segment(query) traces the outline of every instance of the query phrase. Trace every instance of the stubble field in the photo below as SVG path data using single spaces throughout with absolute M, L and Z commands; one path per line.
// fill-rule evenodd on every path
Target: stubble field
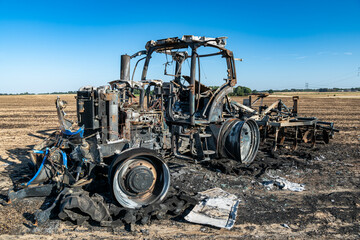
M 0 96 L 0 238 L 9 239 L 87 238 L 154 239 L 192 238 L 196 239 L 219 238 L 255 238 L 259 237 L 276 238 L 342 238 L 359 239 L 360 230 L 360 95 L 352 93 L 300 94 L 299 114 L 306 117 L 315 116 L 324 121 L 332 121 L 340 131 L 329 144 L 317 144 L 315 148 L 302 143 L 297 151 L 293 152 L 287 149 L 280 149 L 276 155 L 269 154 L 264 145 L 253 164 L 246 167 L 239 165 L 235 172 L 227 169 L 228 162 L 198 165 L 178 160 L 171 160 L 183 166 L 183 171 L 171 170 L 177 176 L 172 180 L 174 184 L 192 194 L 214 187 L 218 187 L 235 194 L 242 200 L 236 223 L 232 231 L 193 224 L 177 219 L 154 220 L 151 225 L 136 225 L 132 232 L 122 227 L 101 227 L 88 224 L 80 226 L 54 219 L 44 226 L 34 226 L 33 214 L 45 201 L 41 198 L 27 199 L 7 205 L 7 191 L 18 181 L 32 174 L 27 165 L 29 158 L 27 152 L 37 143 L 58 127 L 55 105 L 56 95 L 10 96 Z M 305 184 L 306 191 L 294 192 L 277 189 L 267 190 L 261 183 L 268 178 L 269 173 L 288 179 L 293 182 Z M 67 113 L 69 117 L 75 119 L 75 95 L 61 95 L 62 99 L 68 102 Z M 291 94 L 276 94 L 267 98 L 265 102 L 269 104 L 280 98 L 291 106 Z M 233 98 L 241 103 L 243 98 Z

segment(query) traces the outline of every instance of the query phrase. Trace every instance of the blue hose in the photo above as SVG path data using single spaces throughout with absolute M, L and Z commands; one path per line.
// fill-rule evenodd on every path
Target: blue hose
M 80 137 L 83 138 L 84 128 L 85 127 L 80 127 L 77 131 L 73 132 L 71 130 L 65 129 L 65 131 L 61 131 L 66 135 L 71 136 L 73 135 L 80 134 Z
M 34 153 L 39 154 L 44 154 L 44 151 L 37 150 L 33 150 Z
M 42 169 L 47 158 L 47 157 L 49 150 L 50 149 L 46 148 L 46 152 L 42 162 L 38 170 L 31 180 L 26 183 L 25 185 L 28 186 L 37 178 Z M 35 153 L 43 153 L 43 151 L 40 151 L 34 150 Z
M 67 167 L 67 159 L 66 152 L 65 154 L 62 150 L 61 152 L 63 157 L 63 164 L 65 167 L 66 169 Z

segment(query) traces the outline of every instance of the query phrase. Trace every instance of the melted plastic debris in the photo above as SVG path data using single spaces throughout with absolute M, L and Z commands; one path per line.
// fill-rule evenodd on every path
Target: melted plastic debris
M 296 192 L 301 192 L 305 190 L 305 184 L 294 183 L 289 181 L 284 178 L 280 177 L 277 177 L 275 180 L 265 181 L 262 182 L 262 186 L 263 184 L 267 189 L 268 190 L 272 190 L 274 186 L 276 186 L 280 189 L 284 190 L 288 190 Z

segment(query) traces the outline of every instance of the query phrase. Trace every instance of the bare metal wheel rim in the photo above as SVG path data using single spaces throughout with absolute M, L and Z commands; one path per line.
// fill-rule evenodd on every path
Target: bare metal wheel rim
M 257 123 L 254 120 L 250 119 L 243 121 L 239 119 L 230 119 L 224 123 L 219 135 L 218 148 L 220 153 L 222 157 L 226 157 L 240 161 L 240 162 L 249 164 L 253 161 L 257 153 L 259 147 L 260 141 L 260 135 Z
M 249 120 L 245 121 L 240 133 L 240 147 L 241 161 L 244 163 L 251 163 L 254 159 L 257 153 L 259 147 L 260 141 L 260 135 L 257 123 L 253 120 Z
M 170 185 L 170 173 L 167 165 L 160 160 L 152 156 L 143 155 L 127 159 L 117 165 L 112 181 L 112 188 L 113 194 L 118 203 L 127 208 L 136 209 L 151 204 L 162 201 L 165 197 Z

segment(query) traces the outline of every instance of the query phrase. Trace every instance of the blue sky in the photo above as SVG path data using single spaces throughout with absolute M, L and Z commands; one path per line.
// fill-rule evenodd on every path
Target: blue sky
M 126 53 L 130 54 L 143 49 L 147 41 L 187 34 L 213 37 L 228 36 L 227 47 L 233 51 L 235 56 L 245 61 L 236 63 L 238 79 L 238 84 L 259 90 L 267 89 L 304 88 L 307 82 L 310 88 L 331 87 L 360 87 L 360 0 L 326 1 L 289 0 L 285 1 L 155 1 L 55 1 L 36 1 L 0 0 L 0 93 L 41 92 L 64 91 L 75 90 L 84 85 L 98 86 L 119 78 L 119 55 Z M 222 83 L 219 73 L 211 68 L 206 73 L 205 84 L 218 85 Z

